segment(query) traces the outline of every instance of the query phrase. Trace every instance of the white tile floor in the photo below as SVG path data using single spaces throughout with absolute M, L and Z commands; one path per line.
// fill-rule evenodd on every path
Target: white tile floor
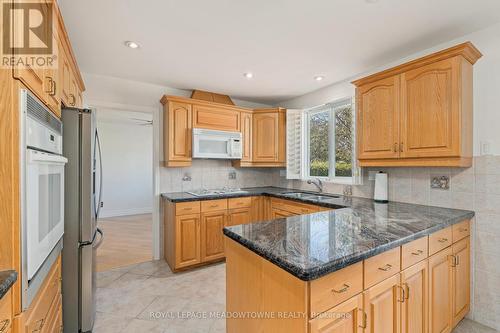
M 98 273 L 97 306 L 97 312 L 94 333 L 111 333 L 130 332 L 153 333 L 216 333 L 225 332 L 225 319 L 216 319 L 210 314 L 225 312 L 225 265 L 221 263 L 183 273 L 173 274 L 164 261 L 151 261 L 126 267 Z M 453 333 L 500 333 L 469 320 L 463 320 Z M 182 317 L 192 313 L 200 313 L 207 318 L 186 318 Z

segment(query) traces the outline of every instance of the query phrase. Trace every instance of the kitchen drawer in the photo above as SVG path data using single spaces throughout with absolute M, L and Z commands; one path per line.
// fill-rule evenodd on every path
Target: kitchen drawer
M 218 200 L 214 200 L 202 201 L 201 204 L 201 211 L 204 212 L 208 212 L 222 210 L 226 210 L 228 201 L 227 199 L 220 199 Z
M 359 333 L 363 332 L 362 326 L 362 318 L 363 302 L 363 295 L 359 294 L 331 309 L 329 309 L 327 314 L 323 316 L 319 316 L 316 318 L 309 321 L 309 333 L 318 333 L 359 332 Z
M 467 220 L 460 223 L 456 224 L 452 226 L 452 237 L 453 243 L 454 243 L 470 235 L 470 222 L 471 221 Z
M 246 208 L 251 207 L 251 197 L 242 197 L 240 198 L 232 198 L 228 199 L 228 207 L 229 209 L 242 208 Z
M 176 215 L 182 215 L 195 214 L 200 213 L 200 203 L 199 201 L 195 201 L 193 202 L 189 202 L 177 203 L 175 206 L 176 211 Z
M 60 261 L 61 257 L 60 256 L 51 269 L 47 277 L 37 295 L 26 313 L 24 324 L 24 332 L 45 332 L 46 328 L 45 326 L 50 325 L 48 318 L 51 306 L 56 298 L 60 296 L 61 292 L 60 288 L 61 284 L 61 270 Z
M 12 296 L 11 291 L 8 291 L 3 297 L 0 301 L 0 333 L 4 333 L 9 331 L 12 325 Z
M 428 256 L 428 237 L 426 236 L 419 239 L 413 241 L 402 246 L 401 251 L 401 269 L 404 269 L 413 265 L 422 260 L 426 259 Z
M 275 208 L 282 210 L 288 211 L 292 213 L 300 215 L 301 214 L 307 214 L 311 213 L 316 212 L 319 210 L 317 206 L 298 202 L 297 201 L 285 200 L 276 198 L 272 198 L 272 207 Z
M 452 229 L 453 228 L 449 227 L 448 228 L 438 231 L 434 233 L 429 236 L 429 255 L 432 255 L 451 245 L 452 243 Z
M 364 290 L 386 279 L 400 271 L 400 246 L 391 250 L 387 251 L 365 260 L 364 263 Z
M 363 263 L 359 262 L 316 280 L 311 281 L 310 286 L 310 305 L 311 317 L 314 317 L 321 313 L 362 292 L 363 288 Z

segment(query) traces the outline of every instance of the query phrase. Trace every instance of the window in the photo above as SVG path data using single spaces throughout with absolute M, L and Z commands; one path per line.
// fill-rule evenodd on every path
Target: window
M 351 98 L 304 110 L 291 110 L 287 115 L 287 150 L 288 154 L 287 167 L 287 178 L 299 178 L 303 179 L 320 178 L 341 183 L 356 183 L 356 179 L 359 173 L 354 162 L 354 106 Z

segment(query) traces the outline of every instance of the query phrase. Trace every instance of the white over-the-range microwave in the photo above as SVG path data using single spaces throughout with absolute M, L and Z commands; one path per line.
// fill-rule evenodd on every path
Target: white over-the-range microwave
M 233 132 L 213 130 L 194 128 L 192 132 L 193 136 L 192 145 L 193 150 L 192 157 L 195 158 L 218 159 L 242 159 L 242 138 L 240 132 Z

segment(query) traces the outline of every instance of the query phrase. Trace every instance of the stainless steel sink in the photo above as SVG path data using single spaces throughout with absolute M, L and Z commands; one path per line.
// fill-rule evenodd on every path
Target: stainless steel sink
M 290 192 L 286 193 L 282 193 L 285 195 L 296 198 L 302 199 L 315 200 L 319 201 L 324 200 L 328 200 L 334 198 L 340 198 L 340 196 L 338 195 L 329 195 L 317 194 L 306 192 Z
M 305 196 L 304 199 L 315 200 L 319 201 L 332 199 L 335 198 L 340 198 L 340 196 L 336 195 L 331 195 L 333 196 L 327 195 L 311 195 L 309 196 Z
M 300 198 L 304 198 L 312 195 L 311 193 L 297 192 L 287 192 L 282 194 L 292 197 Z

